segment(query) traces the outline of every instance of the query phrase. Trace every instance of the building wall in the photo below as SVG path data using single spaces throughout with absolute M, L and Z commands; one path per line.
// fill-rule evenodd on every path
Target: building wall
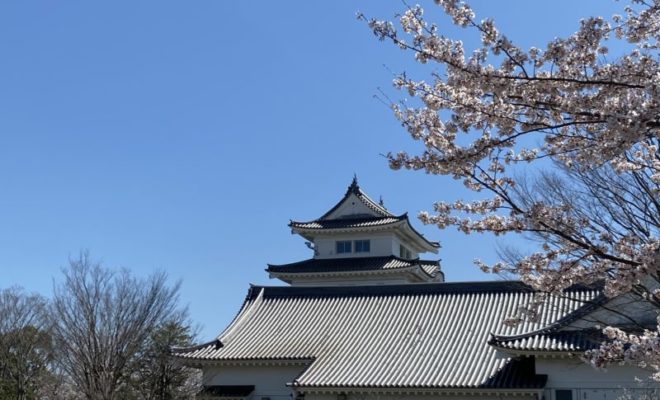
M 254 385 L 255 389 L 248 400 L 264 400 L 268 398 L 272 400 L 292 400 L 295 392 L 285 384 L 291 382 L 304 370 L 305 366 L 224 366 L 222 367 L 209 367 L 204 369 L 203 380 L 203 385 Z M 346 400 L 430 400 L 434 399 L 451 400 L 494 400 L 499 399 L 536 400 L 536 396 L 522 395 L 518 394 L 514 397 L 507 395 L 488 394 L 480 395 L 463 395 L 449 394 L 435 395 L 431 393 L 409 394 L 384 394 L 362 392 L 358 393 L 346 393 Z M 322 394 L 308 393 L 304 395 L 304 400 L 338 400 L 338 394 Z
M 392 255 L 392 242 L 394 238 L 394 234 L 384 234 L 364 233 L 362 234 L 350 234 L 327 236 L 323 236 L 316 238 L 315 243 L 318 253 L 317 258 L 334 258 L 357 257 L 363 257 L 386 256 Z M 336 254 L 336 241 L 351 240 L 370 240 L 370 252 L 356 253 L 353 243 L 353 253 L 346 253 Z
M 648 381 L 649 371 L 623 366 L 614 366 L 605 371 L 596 370 L 576 359 L 536 359 L 536 373 L 549 375 L 543 395 L 543 400 L 557 400 L 556 390 L 571 390 L 572 400 L 613 400 L 626 399 L 655 400 L 660 399 L 660 384 Z M 293 381 L 303 370 L 304 366 L 226 366 L 224 367 L 211 367 L 204 370 L 204 385 L 254 385 L 255 389 L 249 400 L 292 400 L 294 391 L 285 384 Z M 347 392 L 345 400 L 422 400 L 441 399 L 445 400 L 508 399 L 537 399 L 535 395 L 507 394 L 462 395 L 442 393 L 436 395 L 428 393 L 398 395 L 361 392 L 355 393 Z M 338 394 L 323 394 L 307 393 L 304 400 L 338 400 Z M 641 378 L 642 382 L 638 383 L 636 378 Z
M 392 255 L 399 256 L 399 247 L 401 243 L 400 239 L 393 233 L 379 233 L 369 233 L 320 236 L 314 240 L 317 251 L 317 258 L 334 258 L 357 257 L 371 257 L 388 256 Z M 353 244 L 353 252 L 336 254 L 336 241 L 347 240 L 362 240 L 364 239 L 370 240 L 370 252 L 355 253 Z M 413 252 L 411 258 L 417 258 L 419 255 Z M 412 250 L 411 246 L 406 246 Z
M 650 372 L 640 369 L 627 366 L 612 366 L 605 371 L 597 370 L 577 359 L 536 359 L 536 373 L 548 375 L 545 393 L 545 400 L 557 400 L 556 390 L 572 390 L 572 400 L 613 400 L 623 398 L 627 395 L 632 399 L 644 399 L 646 395 L 652 395 L 646 399 L 660 399 L 660 384 L 649 380 Z
M 204 369 L 203 378 L 203 385 L 207 386 L 214 385 L 254 385 L 255 389 L 250 399 L 262 400 L 262 397 L 267 397 L 271 400 L 292 400 L 293 391 L 285 384 L 293 381 L 295 377 L 301 373 L 304 368 L 303 366 L 267 366 L 262 367 L 254 366 L 225 366 L 223 367 L 213 367 Z
M 395 274 L 390 275 L 382 275 L 376 278 L 372 275 L 356 276 L 353 275 L 347 276 L 343 279 L 337 277 L 333 278 L 301 279 L 292 280 L 290 285 L 299 286 L 312 286 L 316 287 L 321 286 L 354 286 L 377 285 L 408 284 L 423 283 L 423 281 L 416 280 L 412 281 L 405 275 Z

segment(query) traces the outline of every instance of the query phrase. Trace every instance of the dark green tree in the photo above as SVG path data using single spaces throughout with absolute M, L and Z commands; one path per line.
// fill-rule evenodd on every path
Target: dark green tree
M 8 288 L 0 291 L 0 399 L 8 399 L 25 400 L 39 398 L 39 384 L 50 375 L 50 366 L 53 360 L 53 352 L 52 339 L 49 322 L 45 312 L 47 301 L 39 295 L 27 294 L 18 288 Z
M 170 352 L 172 347 L 184 347 L 192 345 L 195 337 L 193 329 L 183 314 L 178 317 L 165 322 L 152 332 L 145 344 L 144 350 L 140 357 L 138 371 L 134 377 L 135 383 L 134 388 L 141 400 L 177 400 L 190 399 L 198 391 L 198 372 L 193 369 L 183 366 L 171 357 Z

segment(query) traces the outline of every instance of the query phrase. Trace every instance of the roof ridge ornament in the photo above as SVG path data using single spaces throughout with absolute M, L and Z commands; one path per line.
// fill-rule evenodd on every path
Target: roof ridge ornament
M 360 192 L 360 188 L 358 183 L 358 179 L 356 174 L 355 172 L 351 183 L 349 187 L 348 186 L 347 194 L 352 193 L 359 194 Z

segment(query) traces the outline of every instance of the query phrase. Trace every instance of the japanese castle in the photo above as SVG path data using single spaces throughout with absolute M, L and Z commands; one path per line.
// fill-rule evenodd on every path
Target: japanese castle
M 506 327 L 502 322 L 530 301 L 535 292 L 518 281 L 447 282 L 438 262 L 425 254 L 438 252 L 439 244 L 424 237 L 411 224 L 407 214 L 395 215 L 365 194 L 354 178 L 340 202 L 315 221 L 290 221 L 292 232 L 303 237 L 313 252 L 312 258 L 290 264 L 268 265 L 266 272 L 287 286 L 251 286 L 237 316 L 217 338 L 199 346 L 173 350 L 174 356 L 186 365 L 202 369 L 204 388 L 197 397 L 201 399 L 310 400 L 389 399 L 492 399 L 515 398 L 555 400 L 615 399 L 625 393 L 657 395 L 652 386 L 636 387 L 635 377 L 648 378 L 649 371 L 616 365 L 606 371 L 595 370 L 580 360 L 579 355 L 601 341 L 595 321 L 616 324 L 620 314 L 603 311 L 604 298 L 597 288 L 577 287 L 560 296 L 548 296 L 539 320 Z

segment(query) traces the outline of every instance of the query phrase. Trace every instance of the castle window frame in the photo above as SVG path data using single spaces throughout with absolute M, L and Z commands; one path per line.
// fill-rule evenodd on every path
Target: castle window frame
M 352 241 L 348 240 L 343 240 L 345 241 L 336 241 L 336 253 L 339 254 L 348 254 L 352 253 Z
M 355 240 L 355 252 L 358 253 L 369 253 L 370 251 L 370 240 L 366 239 L 367 240 Z

